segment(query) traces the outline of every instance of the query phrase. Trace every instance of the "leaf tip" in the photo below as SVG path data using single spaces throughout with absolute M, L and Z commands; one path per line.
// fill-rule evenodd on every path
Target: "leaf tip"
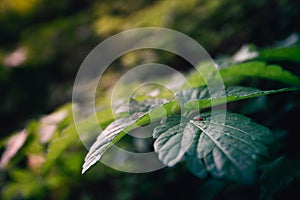
M 92 166 L 98 161 L 100 160 L 101 156 L 99 155 L 100 156 L 95 156 L 89 157 L 89 156 L 88 154 L 82 167 L 81 175 L 82 174 L 83 174 Z
M 81 172 L 82 176 L 87 170 L 87 169 L 83 168 Z

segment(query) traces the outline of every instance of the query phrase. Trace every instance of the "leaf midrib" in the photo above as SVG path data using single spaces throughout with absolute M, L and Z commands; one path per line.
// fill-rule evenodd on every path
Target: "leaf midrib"
M 224 125 L 218 123 L 210 122 L 203 121 L 203 123 L 207 124 L 211 123 L 209 124 L 219 125 L 217 126 L 222 126 L 226 127 L 231 128 L 240 132 L 244 133 L 250 137 L 252 140 L 252 136 L 246 132 L 239 129 L 231 126 L 229 125 L 224 124 Z M 250 143 L 248 143 L 244 140 L 240 138 L 233 135 L 227 134 L 229 133 L 224 132 L 224 134 L 237 140 L 244 144 L 249 146 L 255 149 L 257 148 L 256 146 Z M 243 153 L 247 154 L 246 152 Z
M 230 155 L 227 155 L 229 154 L 225 151 L 224 150 L 218 141 L 217 141 L 208 133 L 200 126 L 199 126 L 196 124 L 195 124 L 193 120 L 190 120 L 190 123 L 202 130 L 202 132 L 208 136 L 224 154 L 231 162 L 235 164 L 235 165 L 239 170 L 239 164 L 237 163 L 236 162 Z

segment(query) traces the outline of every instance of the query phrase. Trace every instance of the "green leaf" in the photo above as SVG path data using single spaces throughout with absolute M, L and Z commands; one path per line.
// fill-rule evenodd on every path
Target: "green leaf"
M 297 76 L 288 71 L 281 68 L 280 66 L 276 65 L 267 65 L 266 63 L 262 62 L 252 61 L 254 62 L 248 62 L 228 67 L 220 70 L 221 75 L 225 84 L 230 84 L 238 82 L 246 78 L 259 78 L 277 81 L 291 85 L 295 86 L 299 86 L 300 84 L 300 78 Z
M 176 101 L 169 101 L 153 99 L 149 99 L 144 102 L 140 102 L 133 100 L 131 101 L 129 106 L 124 106 L 119 112 L 123 113 L 127 110 L 131 115 L 116 120 L 110 124 L 108 126 L 98 137 L 91 147 L 85 159 L 85 162 L 83 166 L 82 173 L 86 171 L 93 165 L 100 160 L 104 152 L 112 145 L 120 139 L 127 133 L 131 130 L 140 126 L 148 124 L 154 120 L 160 119 L 172 113 L 172 108 L 177 105 Z
M 222 78 L 225 85 L 235 84 L 240 82 L 247 78 L 258 78 L 270 80 L 277 81 L 290 85 L 295 86 L 300 86 L 300 78 L 288 71 L 283 69 L 277 65 L 268 65 L 264 62 L 256 61 L 250 61 L 252 62 L 247 62 L 235 65 L 230 66 L 225 68 L 219 69 L 219 72 Z M 201 69 L 202 74 L 200 75 L 198 71 L 193 73 L 188 77 L 188 81 L 185 85 L 185 87 L 189 86 L 196 87 L 205 86 L 206 84 L 205 80 L 212 81 L 216 79 L 216 71 L 213 71 L 211 67 L 203 65 Z
M 259 52 L 259 54 L 258 59 L 268 61 L 282 61 L 282 60 L 286 61 L 290 61 L 298 63 L 300 63 L 300 47 L 298 46 L 293 46 L 289 47 L 286 47 L 269 49 L 263 50 Z
M 203 62 L 205 63 L 201 63 L 198 67 L 197 65 L 196 70 L 191 73 L 187 76 L 188 81 L 185 83 L 183 87 L 185 88 L 196 87 L 204 86 L 206 85 L 206 81 L 213 81 L 212 78 L 214 78 L 214 74 L 216 73 L 218 69 L 215 69 L 215 66 L 212 66 L 210 62 Z
M 121 104 L 120 107 L 119 105 L 115 111 L 116 114 L 120 114 L 124 113 L 131 114 L 147 112 L 147 111 L 152 109 L 167 102 L 168 101 L 164 99 L 154 98 L 149 98 L 143 101 L 139 101 L 132 99 L 127 103 Z
M 168 117 L 166 123 L 156 128 L 155 129 L 153 137 L 158 137 L 154 144 L 155 151 L 159 152 L 159 159 L 163 161 L 163 163 L 169 165 L 167 166 L 172 166 L 182 159 L 185 153 L 193 142 L 193 138 L 197 134 L 190 134 L 199 130 L 194 126 L 190 124 L 188 119 L 184 117 L 180 116 L 173 116 L 169 118 Z
M 254 122 L 250 119 L 242 115 L 231 113 L 226 113 L 225 123 L 221 123 L 225 113 L 217 112 L 212 116 L 209 112 L 201 115 L 204 121 L 198 121 L 198 115 L 195 119 L 189 120 L 182 116 L 172 116 L 167 119 L 165 123 L 154 130 L 154 135 L 157 139 L 154 145 L 155 150 L 164 164 L 172 166 L 181 160 L 185 154 L 190 166 L 189 168 L 192 172 L 200 177 L 205 177 L 207 171 L 217 178 L 225 177 L 231 180 L 247 182 L 251 182 L 255 176 L 255 172 L 257 168 L 257 162 L 260 161 L 262 156 L 268 156 L 268 150 L 265 144 L 269 144 L 273 142 L 273 134 L 265 127 Z
M 197 154 L 197 150 L 198 142 L 200 138 L 200 134 L 201 135 L 203 139 L 203 136 L 200 131 L 201 130 L 197 129 L 197 134 L 195 134 L 194 139 L 193 138 L 192 144 L 188 150 L 187 151 L 185 156 L 187 163 L 187 167 L 189 171 L 199 178 L 203 179 L 203 178 L 207 177 L 207 172 L 203 163 L 201 159 L 198 158 Z M 209 146 L 207 149 L 203 146 L 203 149 L 209 150 Z M 194 135 L 194 134 L 190 134 L 193 135 Z
M 221 91 L 213 92 L 210 95 L 210 91 L 205 87 L 189 89 L 182 91 L 176 95 L 178 99 L 184 106 L 188 110 L 202 109 L 210 107 L 240 100 L 252 98 L 266 95 L 278 93 L 282 92 L 298 90 L 298 88 L 286 88 L 274 90 L 260 90 L 255 88 L 236 86 L 230 86 L 225 89 L 225 93 Z

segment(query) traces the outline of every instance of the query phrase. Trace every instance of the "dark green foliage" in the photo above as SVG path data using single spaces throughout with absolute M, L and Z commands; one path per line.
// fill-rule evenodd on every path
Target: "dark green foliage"
M 299 131 L 300 68 L 299 33 L 300 3 L 294 0 L 275 0 L 249 1 L 227 0 L 157 0 L 101 1 L 79 0 L 1 0 L 0 8 L 0 158 L 7 157 L 4 163 L 1 159 L 0 178 L 0 199 L 140 199 L 271 199 L 292 199 L 299 196 L 300 177 Z M 172 53 L 149 49 L 126 54 L 113 63 L 99 84 L 95 106 L 98 112 L 94 115 L 85 117 L 80 123 L 74 124 L 70 105 L 73 82 L 81 62 L 92 48 L 108 37 L 127 29 L 145 26 L 154 26 L 170 28 L 184 33 L 195 39 L 214 57 L 225 86 L 223 91 L 209 91 L 204 80 L 213 80 L 218 77 L 208 64 L 202 63 L 197 66 L 202 75 L 190 70 L 190 64 Z M 110 106 L 110 93 L 117 78 L 130 68 L 148 62 L 162 63 L 187 72 L 188 81 L 174 95 L 155 86 L 150 91 L 142 90 L 135 94 L 128 104 L 121 105 L 114 113 Z M 156 172 L 141 174 L 127 174 L 109 168 L 100 163 L 95 164 L 112 144 L 139 152 L 157 151 L 161 161 L 170 166 Z M 87 156 L 84 171 L 94 164 L 85 174 L 81 175 L 86 150 L 82 144 L 78 130 L 98 137 Z M 128 133 L 135 133 L 140 130 L 152 132 L 154 137 L 145 139 L 131 137 Z M 243 45 L 249 47 L 243 56 L 232 55 Z M 15 63 L 7 60 L 12 54 L 26 57 Z M 155 98 L 148 94 L 155 90 L 160 92 Z M 121 92 L 127 93 L 129 85 L 125 85 Z M 98 125 L 105 131 L 99 134 Z M 109 139 L 104 133 L 113 133 Z M 228 111 L 222 112 L 225 104 Z
M 122 104 L 116 109 L 117 119 L 113 117 L 112 110 L 108 108 L 100 110 L 96 115 L 100 123 L 94 124 L 92 119 L 94 116 L 87 117 L 76 126 L 71 123 L 72 117 L 69 104 L 48 116 L 60 116 L 63 112 L 65 116 L 55 123 L 55 131 L 50 139 L 46 143 L 41 144 L 36 134 L 46 125 L 45 118 L 38 122 L 30 123 L 26 129 L 30 133 L 25 143 L 21 149 L 29 163 L 31 159 L 41 160 L 37 163 L 29 164 L 28 168 L 14 168 L 15 163 L 20 163 L 24 157 L 19 153 L 12 159 L 7 167 L 11 172 L 7 175 L 11 182 L 3 188 L 3 198 L 8 199 L 12 196 L 43 198 L 49 188 L 56 189 L 67 183 L 74 188 L 83 187 L 70 182 L 68 175 L 72 175 L 74 179 L 82 180 L 88 185 L 91 181 L 101 180 L 111 172 L 104 170 L 95 177 L 95 173 L 99 173 L 99 165 L 94 166 L 98 171 L 92 170 L 80 177 L 80 168 L 83 158 L 80 141 L 76 131 L 94 132 L 99 124 L 104 129 L 90 149 L 81 172 L 85 172 L 100 159 L 107 149 L 114 143 L 126 144 L 126 140 L 121 140 L 127 133 L 139 127 L 157 123 L 156 121 L 161 120 L 161 124 L 156 126 L 153 133 L 154 143 L 154 149 L 158 154 L 159 159 L 168 166 L 182 166 L 183 162 L 191 172 L 203 182 L 199 183 L 202 187 L 195 194 L 201 194 L 205 191 L 217 187 L 211 191 L 211 197 L 218 194 L 221 190 L 233 183 L 238 184 L 261 184 L 261 198 L 270 197 L 290 183 L 292 179 L 298 177 L 298 168 L 292 168 L 284 169 L 274 185 L 270 178 L 282 168 L 282 160 L 276 160 L 272 163 L 264 166 L 262 171 L 261 166 L 267 159 L 271 159 L 274 151 L 272 147 L 276 142 L 277 135 L 270 132 L 268 128 L 255 122 L 249 118 L 243 115 L 216 109 L 215 107 L 228 103 L 232 103 L 242 100 L 247 103 L 246 99 L 259 98 L 267 95 L 285 92 L 293 93 L 297 89 L 299 77 L 286 70 L 282 70 L 279 66 L 273 67 L 260 62 L 247 62 L 240 64 L 234 64 L 220 70 L 222 77 L 230 82 L 229 74 L 232 72 L 237 79 L 226 86 L 223 91 L 211 91 L 202 83 L 199 87 L 189 88 L 185 86 L 172 97 L 163 90 L 158 96 L 165 96 L 169 99 L 156 98 L 141 94 L 137 95 L 126 104 Z M 282 82 L 284 86 L 290 85 L 295 87 L 267 90 L 263 90 L 253 87 L 237 85 L 252 77 Z M 28 180 L 34 180 L 34 182 L 21 190 L 17 189 Z M 66 190 L 55 194 L 61 196 L 70 196 L 70 191 Z M 262 76 L 257 75 L 260 69 L 265 69 L 267 73 Z M 189 79 L 193 82 L 198 75 L 194 72 Z M 44 178 L 38 179 L 35 174 L 40 174 Z M 177 171 L 182 168 L 173 168 L 169 170 Z M 211 80 L 214 76 L 208 71 L 211 76 Z M 274 94 L 270 99 L 276 98 Z M 276 69 L 273 74 L 271 69 Z M 253 69 L 259 69 L 256 73 Z M 6 143 L 4 139 L 2 147 Z M 258 177 L 262 172 L 262 177 Z
M 272 144 L 274 140 L 273 135 L 267 128 L 254 122 L 245 116 L 224 111 L 216 111 L 208 112 L 198 115 L 193 115 L 193 111 L 205 109 L 226 103 L 272 94 L 289 91 L 298 90 L 298 88 L 286 88 L 274 90 L 260 90 L 256 88 L 237 86 L 227 86 L 224 91 L 210 91 L 205 85 L 204 87 L 185 89 L 175 94 L 175 99 L 170 101 L 159 99 L 148 99 L 140 102 L 135 100 L 128 104 L 119 108 L 120 112 L 125 114 L 127 110 L 128 116 L 118 119 L 109 125 L 99 136 L 97 140 L 90 149 L 83 166 L 83 173 L 87 170 L 100 159 L 107 148 L 113 143 L 117 141 L 129 131 L 140 126 L 151 123 L 160 118 L 168 117 L 162 121 L 162 125 L 154 129 L 153 137 L 156 138 L 154 145 L 155 152 L 158 152 L 159 159 L 166 165 L 171 166 L 186 158 L 189 169 L 200 178 L 205 178 L 209 172 L 214 178 L 224 178 L 245 183 L 251 183 L 255 182 L 258 165 L 262 160 L 262 157 L 268 157 L 268 149 L 266 145 Z M 238 74 L 243 75 L 238 79 L 244 79 L 250 76 L 258 78 L 268 78 L 272 80 L 280 80 L 293 85 L 298 85 L 300 79 L 291 73 L 280 69 L 280 67 L 268 67 L 263 76 L 257 76 L 262 72 L 259 68 L 265 69 L 265 63 L 254 62 L 249 65 L 245 64 L 230 66 L 220 70 L 222 77 L 227 78 L 231 72 L 235 78 Z M 178 105 L 181 105 L 182 116 L 175 114 L 178 109 Z M 193 81 L 195 76 L 190 76 Z M 167 104 L 169 109 L 165 110 Z M 222 72 L 226 69 L 226 74 Z

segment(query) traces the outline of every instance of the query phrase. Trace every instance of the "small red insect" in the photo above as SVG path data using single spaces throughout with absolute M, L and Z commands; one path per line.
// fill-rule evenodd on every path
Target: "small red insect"
M 202 117 L 197 118 L 198 121 L 203 121 L 205 119 Z

